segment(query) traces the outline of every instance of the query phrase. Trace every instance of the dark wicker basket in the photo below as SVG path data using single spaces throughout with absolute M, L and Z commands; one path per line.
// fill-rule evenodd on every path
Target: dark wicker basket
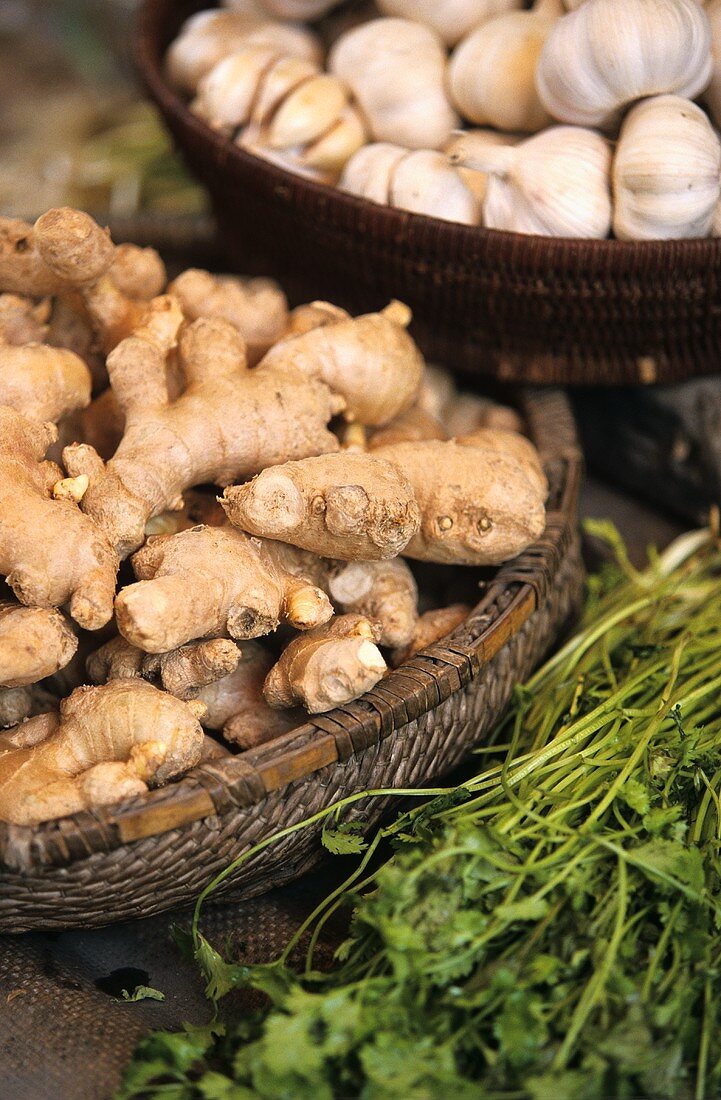
M 577 504 L 582 465 L 571 409 L 561 391 L 525 391 L 522 401 L 531 436 L 539 447 L 551 485 L 547 526 L 542 539 L 519 558 L 499 570 L 468 619 L 451 636 L 408 661 L 357 702 L 318 717 L 273 742 L 240 755 L 199 766 L 180 781 L 120 806 L 82 813 L 35 827 L 0 825 L 0 932 L 98 925 L 151 914 L 192 900 L 211 878 L 257 841 L 358 790 L 422 786 L 451 771 L 497 721 L 516 683 L 528 675 L 578 609 L 583 581 L 577 534 Z M 298 876 L 319 857 L 319 827 L 312 827 L 265 849 L 226 883 L 247 896 Z M 388 800 L 363 801 L 362 812 L 370 823 L 379 820 Z
M 290 174 L 242 150 L 198 120 L 164 81 L 161 58 L 184 18 L 204 4 L 202 0 L 145 0 L 138 20 L 137 55 L 140 71 L 191 169 L 210 191 L 229 261 L 240 270 L 277 274 L 296 300 L 325 296 L 357 312 L 377 308 L 395 296 L 412 306 L 416 319 L 413 332 L 427 356 L 468 372 L 492 375 L 508 382 L 617 385 L 679 380 L 718 370 L 721 347 L 721 240 L 635 243 L 555 240 L 467 227 L 383 207 Z

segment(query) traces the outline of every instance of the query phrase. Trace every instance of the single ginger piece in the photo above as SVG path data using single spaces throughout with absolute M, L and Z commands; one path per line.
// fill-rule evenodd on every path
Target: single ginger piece
M 52 489 L 63 475 L 54 464 L 42 460 L 56 433 L 51 424 L 37 424 L 6 407 L 0 407 L 0 571 L 20 602 L 30 607 L 51 608 L 68 605 L 71 616 L 83 627 L 92 630 L 103 626 L 112 616 L 118 558 L 92 519 L 83 514 L 72 499 L 52 499 Z
M 119 630 L 128 641 L 149 653 L 164 653 L 197 638 L 225 636 L 242 640 L 270 633 L 281 621 L 303 630 L 322 624 L 330 618 L 334 609 L 323 591 L 279 567 L 262 543 L 232 528 L 199 526 L 172 536 L 153 536 L 132 559 L 138 582 L 122 589 L 116 600 L 116 614 Z
M 78 639 L 66 620 L 58 611 L 34 607 L 26 607 L 9 600 L 0 600 L 0 687 L 18 688 L 34 684 L 45 677 L 52 675 L 69 663 L 78 647 Z
M 121 342 L 107 360 L 113 389 L 126 419 L 125 431 L 114 457 L 105 465 L 93 449 L 85 444 L 66 448 L 62 457 L 71 476 L 87 475 L 90 483 L 81 507 L 99 523 L 123 558 L 143 544 L 148 519 L 181 504 L 184 489 L 209 482 L 223 486 L 251 476 L 283 460 L 337 450 L 338 442 L 326 426 L 344 404 L 320 381 L 308 379 L 291 365 L 247 369 L 243 342 L 229 322 L 201 319 L 182 330 L 178 342 L 187 382 L 185 391 L 174 401 L 168 399 L 164 353 L 145 337 L 133 336 Z
M 60 705 L 60 715 L 44 715 L 30 720 L 2 739 L 7 751 L 0 752 L 0 820 L 28 826 L 95 806 L 112 803 L 147 790 L 187 771 L 199 761 L 203 744 L 203 731 L 196 716 L 197 704 L 186 704 L 142 681 L 116 680 L 102 687 L 80 687 Z
M 312 303 L 310 314 L 306 309 L 297 325 L 302 329 L 306 323 L 314 326 L 292 334 L 276 343 L 262 360 L 263 367 L 292 364 L 309 378 L 322 379 L 332 391 L 346 399 L 346 417 L 370 426 L 383 425 L 393 420 L 413 404 L 420 387 L 424 368 L 423 359 L 416 345 L 406 330 L 411 318 L 410 310 L 400 302 L 392 302 L 383 311 L 354 318 L 328 303 Z
M 378 558 L 400 553 L 415 559 L 451 564 L 496 565 L 518 555 L 540 536 L 545 526 L 545 478 L 536 459 L 530 461 L 521 453 L 505 455 L 495 446 L 464 446 L 452 441 L 426 441 L 388 445 L 367 454 L 334 454 L 286 464 L 266 472 L 247 484 L 226 489 L 223 503 L 231 523 L 256 535 L 279 539 L 323 555 L 351 559 Z M 393 504 L 390 490 L 392 469 L 404 484 Z
M 347 615 L 334 618 L 324 626 L 300 635 L 289 644 L 267 677 L 264 686 L 264 696 L 271 707 L 289 707 L 299 702 L 311 713 L 320 713 L 348 703 L 372 688 L 386 674 L 387 666 L 377 646 L 378 632 L 374 624 L 361 615 Z

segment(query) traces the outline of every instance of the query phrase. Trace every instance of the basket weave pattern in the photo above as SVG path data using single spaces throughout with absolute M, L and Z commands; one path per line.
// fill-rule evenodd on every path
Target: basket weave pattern
M 523 403 L 531 434 L 542 455 L 551 486 L 547 527 L 540 541 L 500 571 L 488 585 L 478 606 L 451 636 L 408 661 L 359 701 L 321 716 L 273 742 L 232 758 L 199 766 L 180 781 L 120 806 L 86 812 L 33 828 L 0 825 L 0 860 L 4 865 L 0 895 L 0 932 L 96 925 L 151 914 L 191 900 L 212 876 L 257 842 L 358 790 L 424 786 L 453 769 L 499 718 L 516 683 L 530 673 L 580 604 L 583 577 L 575 526 L 581 465 L 570 408 L 561 392 L 527 392 Z M 226 883 L 247 897 L 298 876 L 319 857 L 319 827 L 304 830 L 260 852 Z M 380 820 L 387 798 L 361 802 L 357 811 L 370 823 Z

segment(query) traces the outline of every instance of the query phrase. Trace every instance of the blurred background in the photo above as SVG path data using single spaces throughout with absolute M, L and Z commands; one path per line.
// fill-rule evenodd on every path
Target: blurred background
M 132 31 L 136 0 L 0 0 L 0 157 L 0 213 L 31 219 L 52 206 L 71 205 L 106 214 L 109 221 L 143 215 L 189 217 L 206 213 L 206 196 L 188 175 L 173 151 L 155 109 L 144 97 L 133 74 Z

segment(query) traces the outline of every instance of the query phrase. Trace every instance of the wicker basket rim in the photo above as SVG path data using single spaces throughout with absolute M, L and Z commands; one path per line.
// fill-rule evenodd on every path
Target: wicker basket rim
M 160 0 L 142 0 L 137 16 L 135 40 L 135 59 L 141 76 L 152 97 L 168 112 L 179 118 L 214 155 L 217 162 L 230 164 L 265 178 L 274 187 L 286 192 L 290 189 L 311 194 L 326 210 L 341 212 L 344 222 L 356 222 L 370 206 L 390 239 L 396 239 L 417 227 L 433 226 L 453 255 L 462 255 L 465 249 L 472 250 L 481 241 L 506 255 L 510 247 L 520 254 L 527 250 L 544 249 L 547 262 L 553 266 L 563 265 L 607 272 L 612 261 L 616 276 L 642 265 L 669 265 L 681 260 L 685 268 L 706 267 L 714 257 L 721 257 L 721 238 L 636 241 L 626 242 L 611 238 L 603 239 L 548 237 L 470 226 L 383 205 L 345 192 L 336 187 L 302 176 L 251 153 L 214 130 L 190 110 L 184 99 L 167 84 L 163 72 L 163 29 L 159 28 L 155 10 Z M 196 7 L 208 7 L 199 0 Z
M 232 790 L 233 800 L 251 808 L 271 793 L 356 753 L 352 734 L 361 729 L 364 747 L 382 741 L 410 719 L 405 705 L 410 695 L 415 698 L 414 718 L 429 711 L 470 682 L 545 601 L 572 535 L 582 471 L 582 456 L 576 442 L 574 419 L 566 395 L 557 390 L 521 390 L 520 401 L 550 480 L 558 489 L 542 538 L 519 558 L 504 565 L 487 584 L 480 601 L 460 627 L 444 641 L 425 650 L 390 673 L 372 691 L 351 704 L 323 714 L 267 744 L 231 757 L 199 765 L 178 781 L 117 806 L 88 810 L 32 827 L 0 823 L 0 862 L 13 861 L 18 850 L 55 850 L 64 861 L 76 854 L 111 851 L 128 843 L 219 814 Z M 501 590 L 512 590 L 511 600 L 500 614 L 488 613 Z

